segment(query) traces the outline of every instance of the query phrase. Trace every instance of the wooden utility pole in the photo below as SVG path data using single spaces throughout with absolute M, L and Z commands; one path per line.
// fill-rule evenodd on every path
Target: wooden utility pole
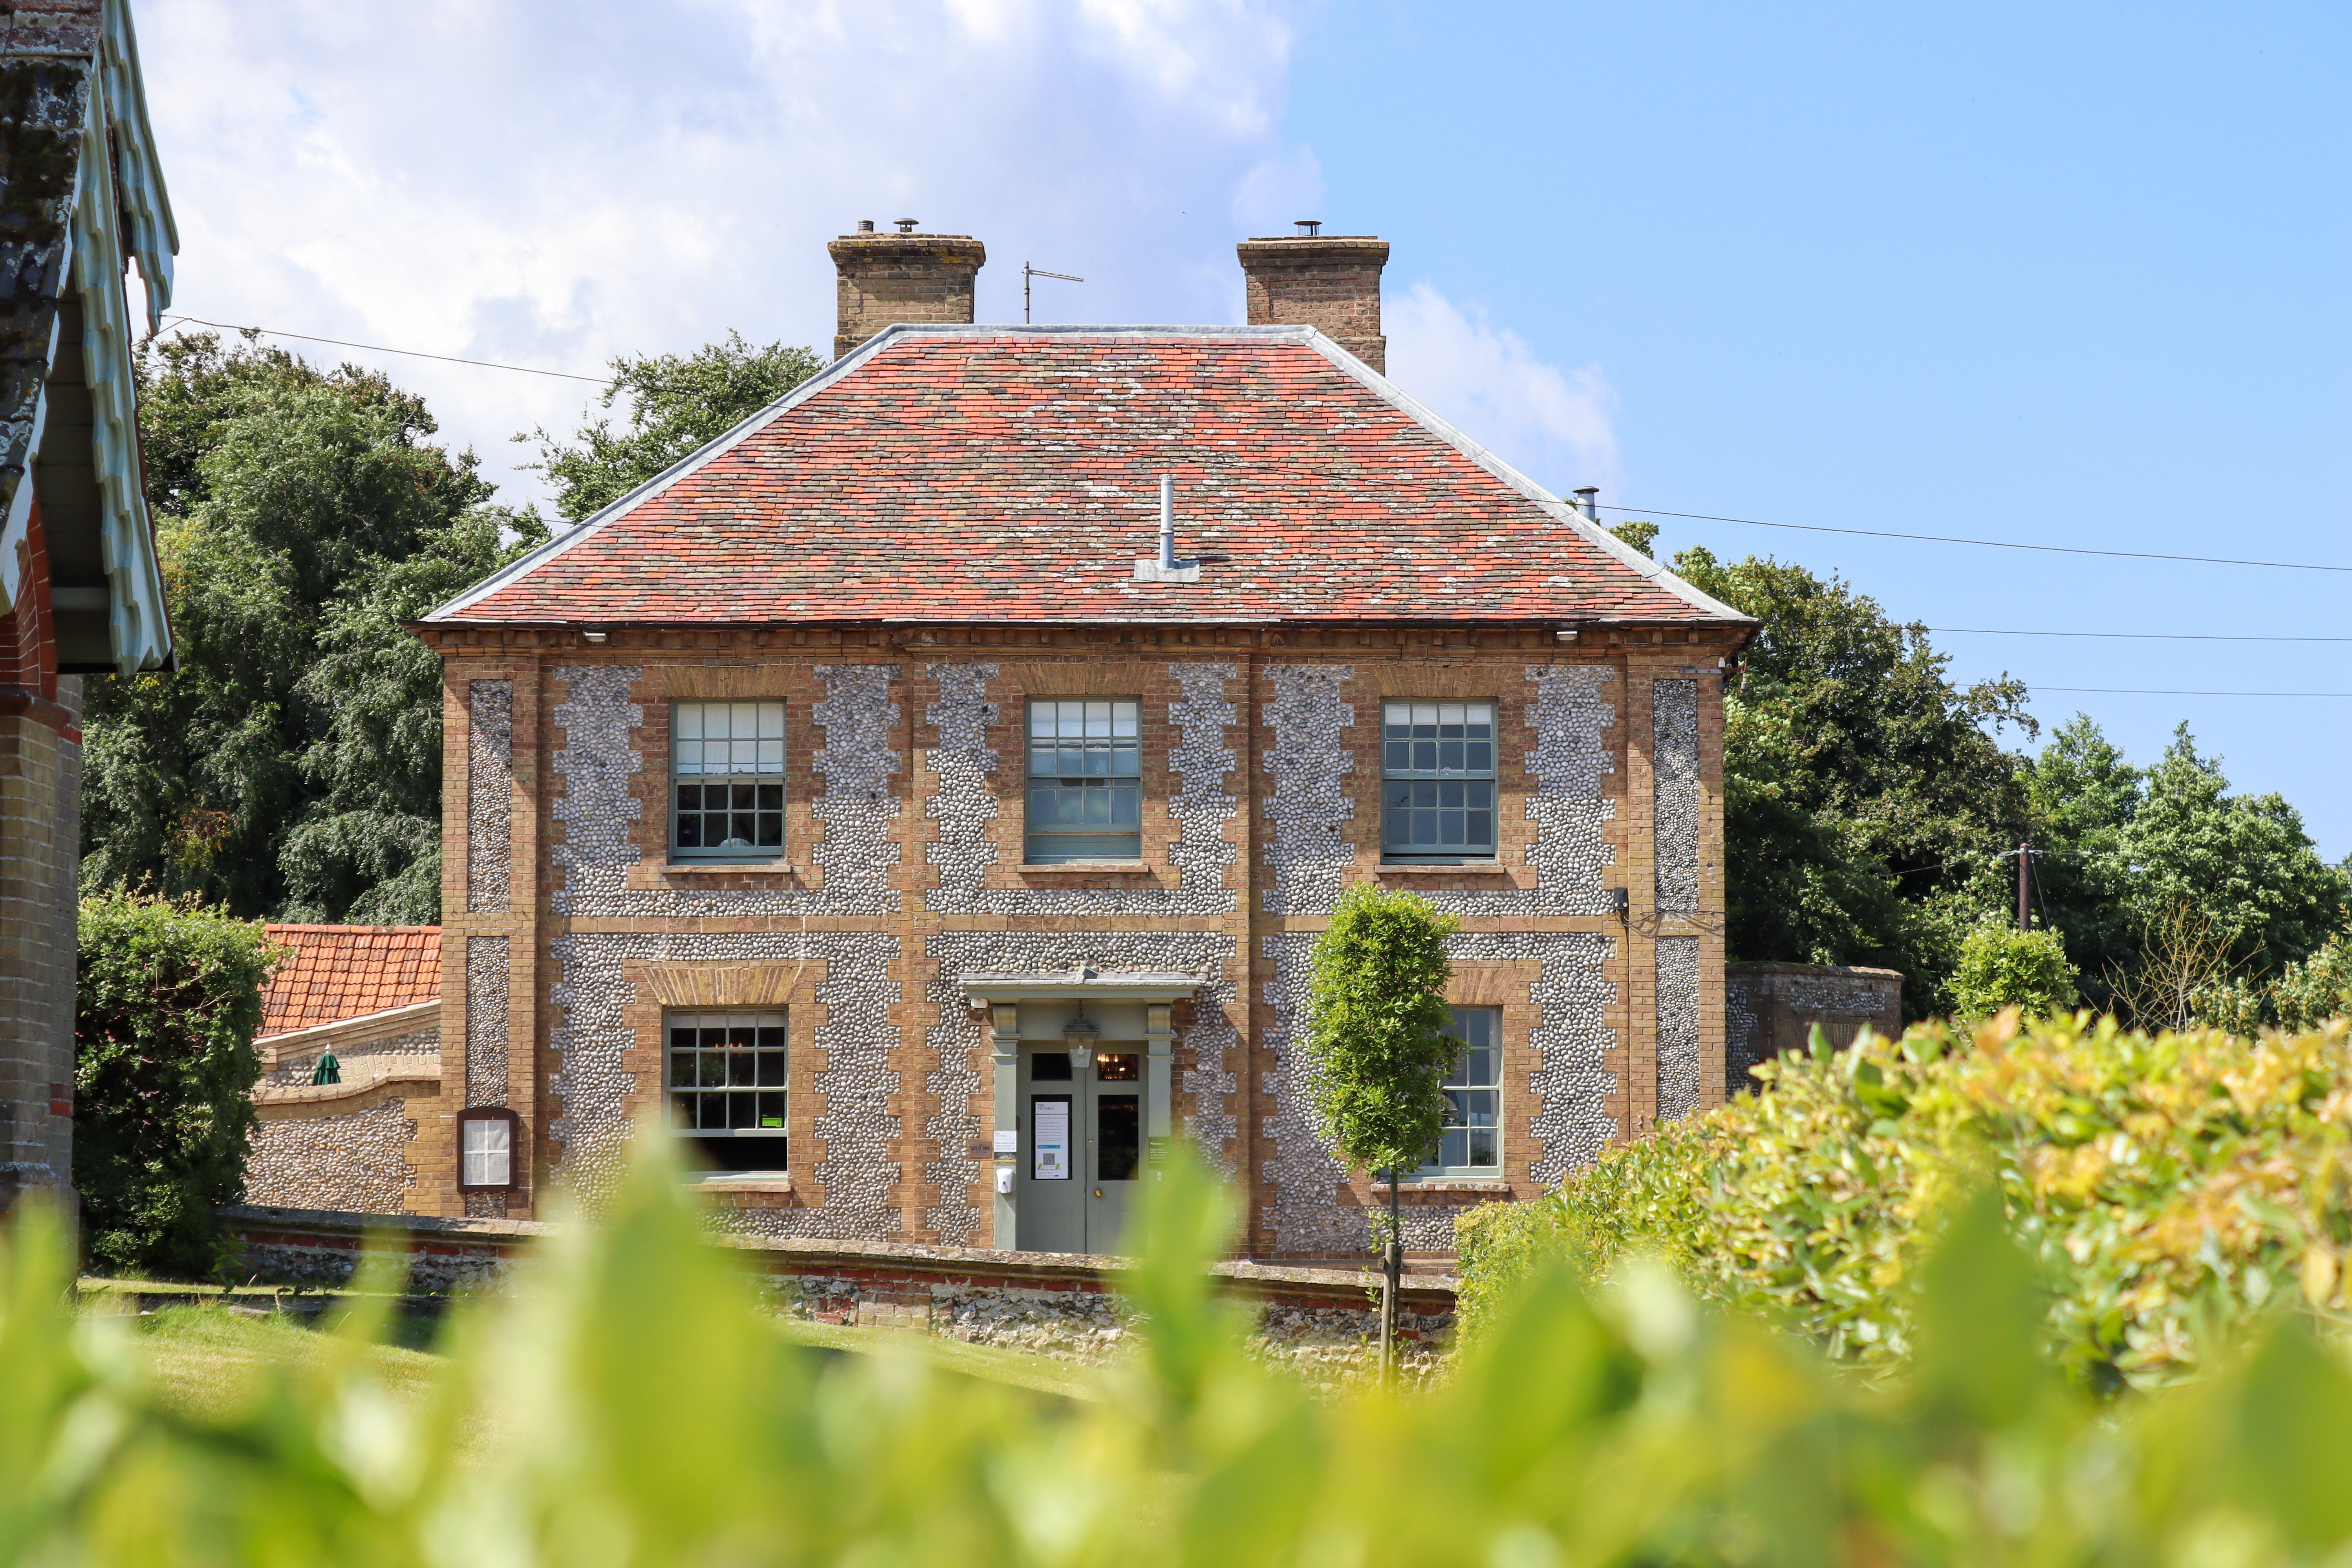
M 2018 929 L 2021 931 L 2030 930 L 2029 885 L 2031 850 L 2029 844 L 2021 842 L 2017 850 L 2017 918 Z

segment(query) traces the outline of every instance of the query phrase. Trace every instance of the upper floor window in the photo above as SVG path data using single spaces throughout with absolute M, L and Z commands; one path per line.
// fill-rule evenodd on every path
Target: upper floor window
M 1501 1065 L 1499 1009 L 1455 1008 L 1448 1033 L 1460 1041 L 1462 1048 L 1442 1085 L 1448 1103 L 1445 1126 L 1429 1162 L 1419 1173 L 1426 1177 L 1498 1180 L 1500 1176 L 1500 1107 Z
M 1035 865 L 1096 859 L 1132 861 L 1141 858 L 1140 829 L 1139 701 L 1039 699 L 1030 700 L 1025 860 Z
M 1384 704 L 1382 754 L 1382 848 L 1384 859 L 1440 861 L 1492 858 L 1496 857 L 1496 703 L 1475 701 L 1391 701 Z
M 780 701 L 676 702 L 672 709 L 672 854 L 678 858 L 772 858 L 782 854 L 784 814 L 784 704 Z
M 786 1168 L 787 1104 L 786 1015 L 781 1011 L 677 1012 L 667 1016 L 667 1061 L 666 1081 L 678 1133 L 694 1143 L 707 1166 L 720 1172 L 780 1171 Z

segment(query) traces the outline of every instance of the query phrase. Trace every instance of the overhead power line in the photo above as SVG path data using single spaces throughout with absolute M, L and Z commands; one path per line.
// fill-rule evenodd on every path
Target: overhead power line
M 2052 553 L 2352 574 L 2352 566 L 2110 550 L 1787 522 L 1593 502 L 1597 509 L 1626 513 L 1850 536 L 1885 538 Z M 607 385 L 612 378 L 540 369 L 278 330 L 218 322 L 184 315 L 172 315 L 167 321 L 461 364 Z M 855 416 L 884 423 L 905 425 L 935 436 L 947 433 L 935 424 L 898 419 L 867 410 L 855 410 Z M 2014 633 L 1976 628 L 1928 628 L 1988 635 L 2064 635 L 2159 637 L 2164 634 Z M 2184 640 L 2352 641 L 2348 638 L 2293 637 L 2192 637 L 2177 634 Z M 1359 484 L 1365 482 L 1360 474 L 1350 480 Z
M 2352 574 L 2352 566 L 2211 557 L 2053 545 L 1875 530 L 1814 525 L 1594 503 L 1601 509 L 1638 514 L 1642 518 L 1659 516 L 1814 532 L 1950 543 L 2031 552 L 2170 562 Z
M 2352 637 L 2215 634 L 2168 634 L 2043 629 L 1925 627 L 1928 631 L 1941 635 L 1988 635 L 2040 637 L 2059 637 L 2111 639 L 2305 643 L 2352 643 Z
M 2083 688 L 2068 686 L 2048 686 L 2028 682 L 2028 691 L 2113 694 L 2270 699 L 2352 699 L 2352 691 L 2236 691 L 2197 689 Z
M 437 361 L 604 384 L 611 378 L 564 373 L 370 344 L 278 330 L 210 321 L 193 317 L 173 315 L 163 318 L 167 321 L 212 327 L 215 329 L 281 337 Z

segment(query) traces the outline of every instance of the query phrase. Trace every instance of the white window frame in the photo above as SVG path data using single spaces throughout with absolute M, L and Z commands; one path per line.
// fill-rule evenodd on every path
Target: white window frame
M 1137 863 L 1142 859 L 1141 809 L 1142 794 L 1141 701 L 1134 699 L 1034 697 L 1029 700 L 1024 721 L 1024 860 L 1032 864 Z M 1104 824 L 1039 825 L 1041 788 L 1057 804 L 1066 795 L 1083 800 L 1099 795 L 1108 814 Z M 1117 823 L 1122 793 L 1131 797 L 1135 821 L 1127 827 Z M 1054 772 L 1039 772 L 1039 759 L 1049 754 L 1057 760 Z M 1080 764 L 1074 772 L 1066 765 L 1075 756 Z M 1061 784 L 1062 780 L 1080 781 L 1074 789 Z M 1040 734 L 1040 723 L 1047 723 L 1053 733 Z M 1118 773 L 1123 762 L 1133 771 Z M 1103 780 L 1098 790 L 1087 784 Z
M 1381 846 L 1382 861 L 1402 864 L 1494 862 L 1499 852 L 1500 795 L 1499 792 L 1500 702 L 1483 700 L 1383 700 L 1381 718 Z M 1457 812 L 1464 819 L 1465 838 L 1470 819 L 1483 810 L 1488 828 L 1484 844 L 1443 844 L 1442 817 Z M 1441 821 L 1441 839 L 1426 843 L 1391 831 L 1391 821 L 1400 811 L 1409 819 L 1418 811 L 1433 812 Z M 1435 805 L 1396 804 L 1391 800 L 1399 786 L 1435 797 Z M 1470 765 L 1468 759 L 1483 744 L 1487 761 L 1483 769 Z M 1483 721 L 1488 735 L 1483 742 L 1472 739 L 1468 731 Z M 1483 808 L 1466 804 L 1482 787 L 1487 803 Z M 1449 785 L 1463 804 L 1445 805 Z M 1408 734 L 1394 739 L 1390 732 L 1402 723 Z M 1407 752 L 1402 767 L 1394 762 L 1400 746 Z M 1462 731 L 1450 741 L 1444 737 L 1448 727 Z M 1436 732 L 1423 739 L 1412 732 L 1426 728 Z
M 468 1107 L 457 1115 L 459 1192 L 510 1192 L 518 1189 L 517 1173 L 521 1144 L 520 1120 L 512 1110 L 498 1107 Z
M 1430 1161 L 1412 1174 L 1413 1179 L 1503 1182 L 1507 1154 L 1505 1134 L 1502 1011 L 1495 1007 L 1457 1007 L 1451 1009 L 1450 1035 L 1465 1042 L 1442 1083 L 1449 1100 L 1448 1121 Z M 1444 1158 L 1449 1136 L 1461 1132 L 1467 1152 L 1468 1134 L 1479 1131 L 1490 1132 L 1495 1159 L 1492 1164 L 1448 1164 Z M 1475 1016 L 1484 1017 L 1491 1082 L 1471 1083 L 1463 1075 L 1474 1051 L 1466 1021 Z M 1492 1121 L 1483 1126 L 1473 1121 L 1456 1119 L 1465 1103 L 1455 1096 L 1486 1095 Z
M 673 861 L 750 862 L 780 859 L 787 853 L 786 704 L 780 700 L 682 700 L 672 701 L 668 793 L 668 853 Z M 753 792 L 740 815 L 751 819 L 752 837 L 747 843 L 683 843 L 682 828 L 689 815 L 697 820 L 697 840 L 706 837 L 711 817 L 706 792 L 713 787 L 729 791 L 730 802 L 719 815 L 732 827 L 739 814 L 730 800 L 739 790 Z M 757 843 L 761 817 L 772 816 L 776 840 L 772 846 Z M 690 812 L 681 805 L 680 792 L 693 787 L 702 804 Z M 711 734 L 713 720 L 724 721 L 726 734 Z
M 698 1178 L 735 1179 L 751 1173 L 781 1173 L 788 1169 L 790 1110 L 790 1016 L 783 1008 L 699 1008 L 666 1011 L 662 1022 L 662 1084 L 670 1122 L 677 1136 L 697 1145 L 756 1141 L 773 1147 L 774 1160 L 745 1170 L 728 1169 L 694 1173 Z M 678 1082 L 683 1058 L 692 1065 L 695 1083 Z M 722 1125 L 708 1126 L 714 1100 L 721 1111 Z M 691 1046 L 679 1044 L 680 1030 L 693 1030 L 698 1037 Z M 749 1107 L 740 1126 L 735 1114 L 740 1105 Z M 714 1034 L 722 1037 L 715 1043 L 701 1037 Z M 739 1045 L 732 1038 L 739 1034 L 750 1037 Z M 691 1107 L 680 1097 L 693 1096 Z M 719 1081 L 710 1080 L 714 1065 Z

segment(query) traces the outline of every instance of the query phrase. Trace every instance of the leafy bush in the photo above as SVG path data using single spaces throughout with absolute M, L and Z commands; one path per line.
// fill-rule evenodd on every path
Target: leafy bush
M 2013 1005 L 2029 1017 L 2044 1017 L 2071 1008 L 2078 1001 L 2077 971 L 2069 962 L 2060 934 L 2050 930 L 2021 931 L 2004 921 L 1990 920 L 1979 922 L 1963 942 L 1952 984 L 1956 1017 L 1969 1023 L 1979 1022 Z
M 2230 1326 L 2291 1300 L 2323 1316 L 2344 1311 L 2347 1247 L 2352 1240 L 2352 1035 L 2340 1020 L 2317 1032 L 2251 1040 L 2211 1031 L 2147 1037 L 2084 1015 L 2024 1027 L 2008 1012 L 1964 1039 L 1932 1023 L 1892 1041 L 1868 1034 L 1837 1053 L 1816 1033 L 1812 1053 L 1759 1068 L 1767 1089 L 1608 1155 L 1545 1201 L 1476 1212 L 1462 1224 L 1474 1320 L 1543 1256 L 1566 1256 L 1594 1277 L 1609 1277 L 1634 1252 L 1656 1251 L 1703 1297 L 1766 1313 L 1819 1342 L 1838 1362 L 1886 1370 L 1909 1361 L 1918 1329 L 1911 1285 L 1944 1211 L 1970 1185 L 1989 1182 L 2001 1195 L 2011 1229 L 2050 1278 L 2043 1334 L 2054 1358 L 2094 1389 L 2160 1385 L 2208 1366 Z
M 1448 1378 L 1423 1395 L 1322 1400 L 1243 1352 L 1234 1313 L 1212 1300 L 1202 1267 L 1227 1234 L 1216 1188 L 1181 1166 L 1150 1190 L 1152 1253 L 1125 1280 L 1146 1325 L 1138 1353 L 1105 1374 L 1100 1398 L 1054 1404 L 889 1354 L 820 1359 L 763 1324 L 727 1253 L 703 1242 L 670 1174 L 651 1164 L 633 1174 L 606 1228 L 559 1233 L 510 1298 L 461 1309 L 437 1384 L 418 1400 L 385 1384 L 358 1312 L 322 1355 L 261 1368 L 256 1396 L 207 1415 L 170 1415 L 141 1375 L 135 1341 L 120 1320 L 68 1318 L 54 1233 L 22 1225 L 0 1269 L 0 1563 L 198 1564 L 838 1564 L 866 1568 L 1238 1568 L 1321 1562 L 1376 1568 L 1597 1568 L 1602 1564 L 2222 1563 L 2249 1567 L 2324 1561 L 2352 1535 L 2344 1478 L 2352 1447 L 2352 1374 L 2292 1321 L 2208 1383 L 2115 1416 L 2078 1395 L 2035 1353 L 2036 1276 L 1984 1205 L 1962 1211 L 1922 1277 L 1919 1375 L 1897 1391 L 1831 1376 L 1806 1346 L 1733 1315 L 1707 1315 L 1655 1273 L 1590 1298 L 1559 1268 L 1536 1277 Z
M 2327 1019 L 2352 1014 L 2352 938 L 2338 933 L 2304 962 L 2286 965 L 2277 975 L 2265 980 L 2229 980 L 2211 985 L 2194 997 L 2194 1010 L 2201 1021 L 2235 1032 L 2252 1035 L 2265 1026 L 2298 1030 L 2318 1027 Z
M 197 1278 L 212 1276 L 225 1258 L 212 1208 L 238 1200 L 255 1114 L 248 1096 L 260 1073 L 253 1039 L 262 1019 L 261 992 L 275 956 L 259 927 L 193 904 L 117 892 L 84 900 L 79 910 L 74 1180 L 80 1193 L 88 1248 L 96 1264 L 113 1270 Z

